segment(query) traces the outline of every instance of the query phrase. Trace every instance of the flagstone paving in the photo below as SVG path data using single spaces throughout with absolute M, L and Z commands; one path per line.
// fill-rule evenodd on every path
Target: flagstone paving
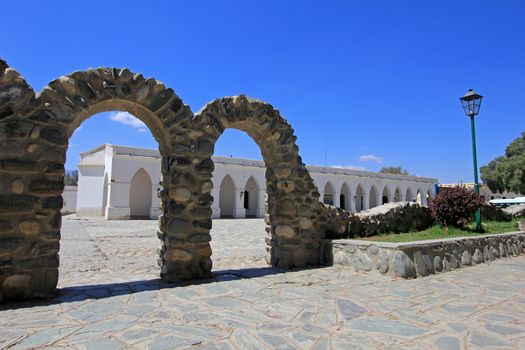
M 156 223 L 152 221 L 111 221 L 65 218 L 62 233 L 60 289 L 58 297 L 48 300 L 0 305 L 0 348 L 18 349 L 37 348 L 60 349 L 168 349 L 175 348 L 210 349 L 525 349 L 525 256 L 513 257 L 433 276 L 411 280 L 395 279 L 375 273 L 363 274 L 335 267 L 319 268 L 285 272 L 264 266 L 265 233 L 263 220 L 215 220 L 212 232 L 214 254 L 215 278 L 191 283 L 167 284 L 158 279 L 155 249 L 160 246 L 155 234 Z

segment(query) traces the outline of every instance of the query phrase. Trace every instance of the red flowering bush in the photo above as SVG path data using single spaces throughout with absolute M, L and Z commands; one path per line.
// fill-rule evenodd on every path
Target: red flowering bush
M 483 198 L 470 189 L 464 186 L 453 186 L 455 187 L 441 189 L 434 199 L 430 202 L 429 206 L 433 217 L 438 223 L 446 227 L 453 226 L 451 227 L 463 228 L 471 221 L 477 209 L 481 207 L 484 203 Z

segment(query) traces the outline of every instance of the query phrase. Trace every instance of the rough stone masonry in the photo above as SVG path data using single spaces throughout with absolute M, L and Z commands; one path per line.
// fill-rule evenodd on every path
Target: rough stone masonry
M 129 112 L 144 122 L 157 140 L 162 158 L 163 189 L 160 194 L 162 205 L 158 234 L 161 244 L 159 259 L 161 277 L 167 281 L 177 281 L 210 276 L 212 267 L 210 242 L 212 177 L 214 144 L 228 127 L 247 132 L 260 147 L 266 166 L 266 183 L 267 263 L 284 268 L 300 267 L 320 264 L 320 243 L 326 229 L 328 210 L 319 200 L 319 194 L 299 154 L 292 128 L 271 105 L 245 96 L 227 97 L 215 100 L 194 114 L 172 90 L 153 78 L 145 78 L 126 69 L 101 68 L 75 72 L 52 81 L 37 94 L 17 72 L 0 59 L 0 301 L 54 295 L 58 276 L 62 197 L 65 157 L 70 137 L 83 121 L 97 113 L 116 110 Z

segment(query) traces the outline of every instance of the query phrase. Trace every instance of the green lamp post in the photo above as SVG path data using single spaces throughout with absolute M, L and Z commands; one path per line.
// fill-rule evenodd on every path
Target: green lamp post
M 473 89 L 469 89 L 469 91 L 465 95 L 460 98 L 463 108 L 465 112 L 466 116 L 470 117 L 471 123 L 472 145 L 473 153 L 474 175 L 474 188 L 475 192 L 479 195 L 480 191 L 479 192 L 478 172 L 477 157 L 476 146 L 474 117 L 479 114 L 480 107 L 483 96 L 476 93 Z M 479 208 L 476 213 L 476 231 L 480 232 L 482 230 L 481 223 L 481 213 Z

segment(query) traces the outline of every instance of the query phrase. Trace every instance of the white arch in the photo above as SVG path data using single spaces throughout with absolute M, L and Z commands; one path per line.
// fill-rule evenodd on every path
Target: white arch
M 394 202 L 398 202 L 401 201 L 402 197 L 402 192 L 399 186 L 396 186 L 394 192 Z
M 340 208 L 349 211 L 352 209 L 350 204 L 351 202 L 351 195 L 350 186 L 345 182 L 341 185 L 340 194 Z
M 327 182 L 324 187 L 323 194 L 323 203 L 331 205 L 335 204 L 334 203 L 334 197 L 333 199 L 334 193 L 334 185 L 330 182 L 332 181 L 327 181 Z
M 365 194 L 364 187 L 360 182 L 356 187 L 354 198 L 355 204 L 354 202 L 356 212 L 362 211 L 364 209 L 365 201 L 365 197 L 364 199 Z
M 246 217 L 256 217 L 258 212 L 258 207 L 259 199 L 258 201 L 259 191 L 259 187 L 256 181 L 253 176 L 250 176 L 246 183 L 244 187 L 244 194 L 243 198 L 244 202 L 244 208 L 246 211 Z
M 141 167 L 140 169 L 136 171 L 131 180 L 130 185 L 130 195 L 129 199 L 130 217 L 133 218 L 149 218 L 151 206 L 152 188 L 152 184 L 151 177 L 145 169 Z
M 389 202 L 391 198 L 391 193 L 390 189 L 388 185 L 384 185 L 383 190 L 381 196 L 382 199 L 381 204 L 385 204 Z
M 411 187 L 407 187 L 406 192 L 406 196 L 405 194 L 406 201 L 411 202 L 413 202 L 415 200 L 414 193 Z
M 234 217 L 235 199 L 235 184 L 232 178 L 228 173 L 222 179 L 220 184 L 219 203 L 220 213 L 221 217 Z
M 371 208 L 375 207 L 379 205 L 378 200 L 378 191 L 376 186 L 374 185 L 376 184 L 372 184 L 370 187 L 369 192 L 369 208 Z

